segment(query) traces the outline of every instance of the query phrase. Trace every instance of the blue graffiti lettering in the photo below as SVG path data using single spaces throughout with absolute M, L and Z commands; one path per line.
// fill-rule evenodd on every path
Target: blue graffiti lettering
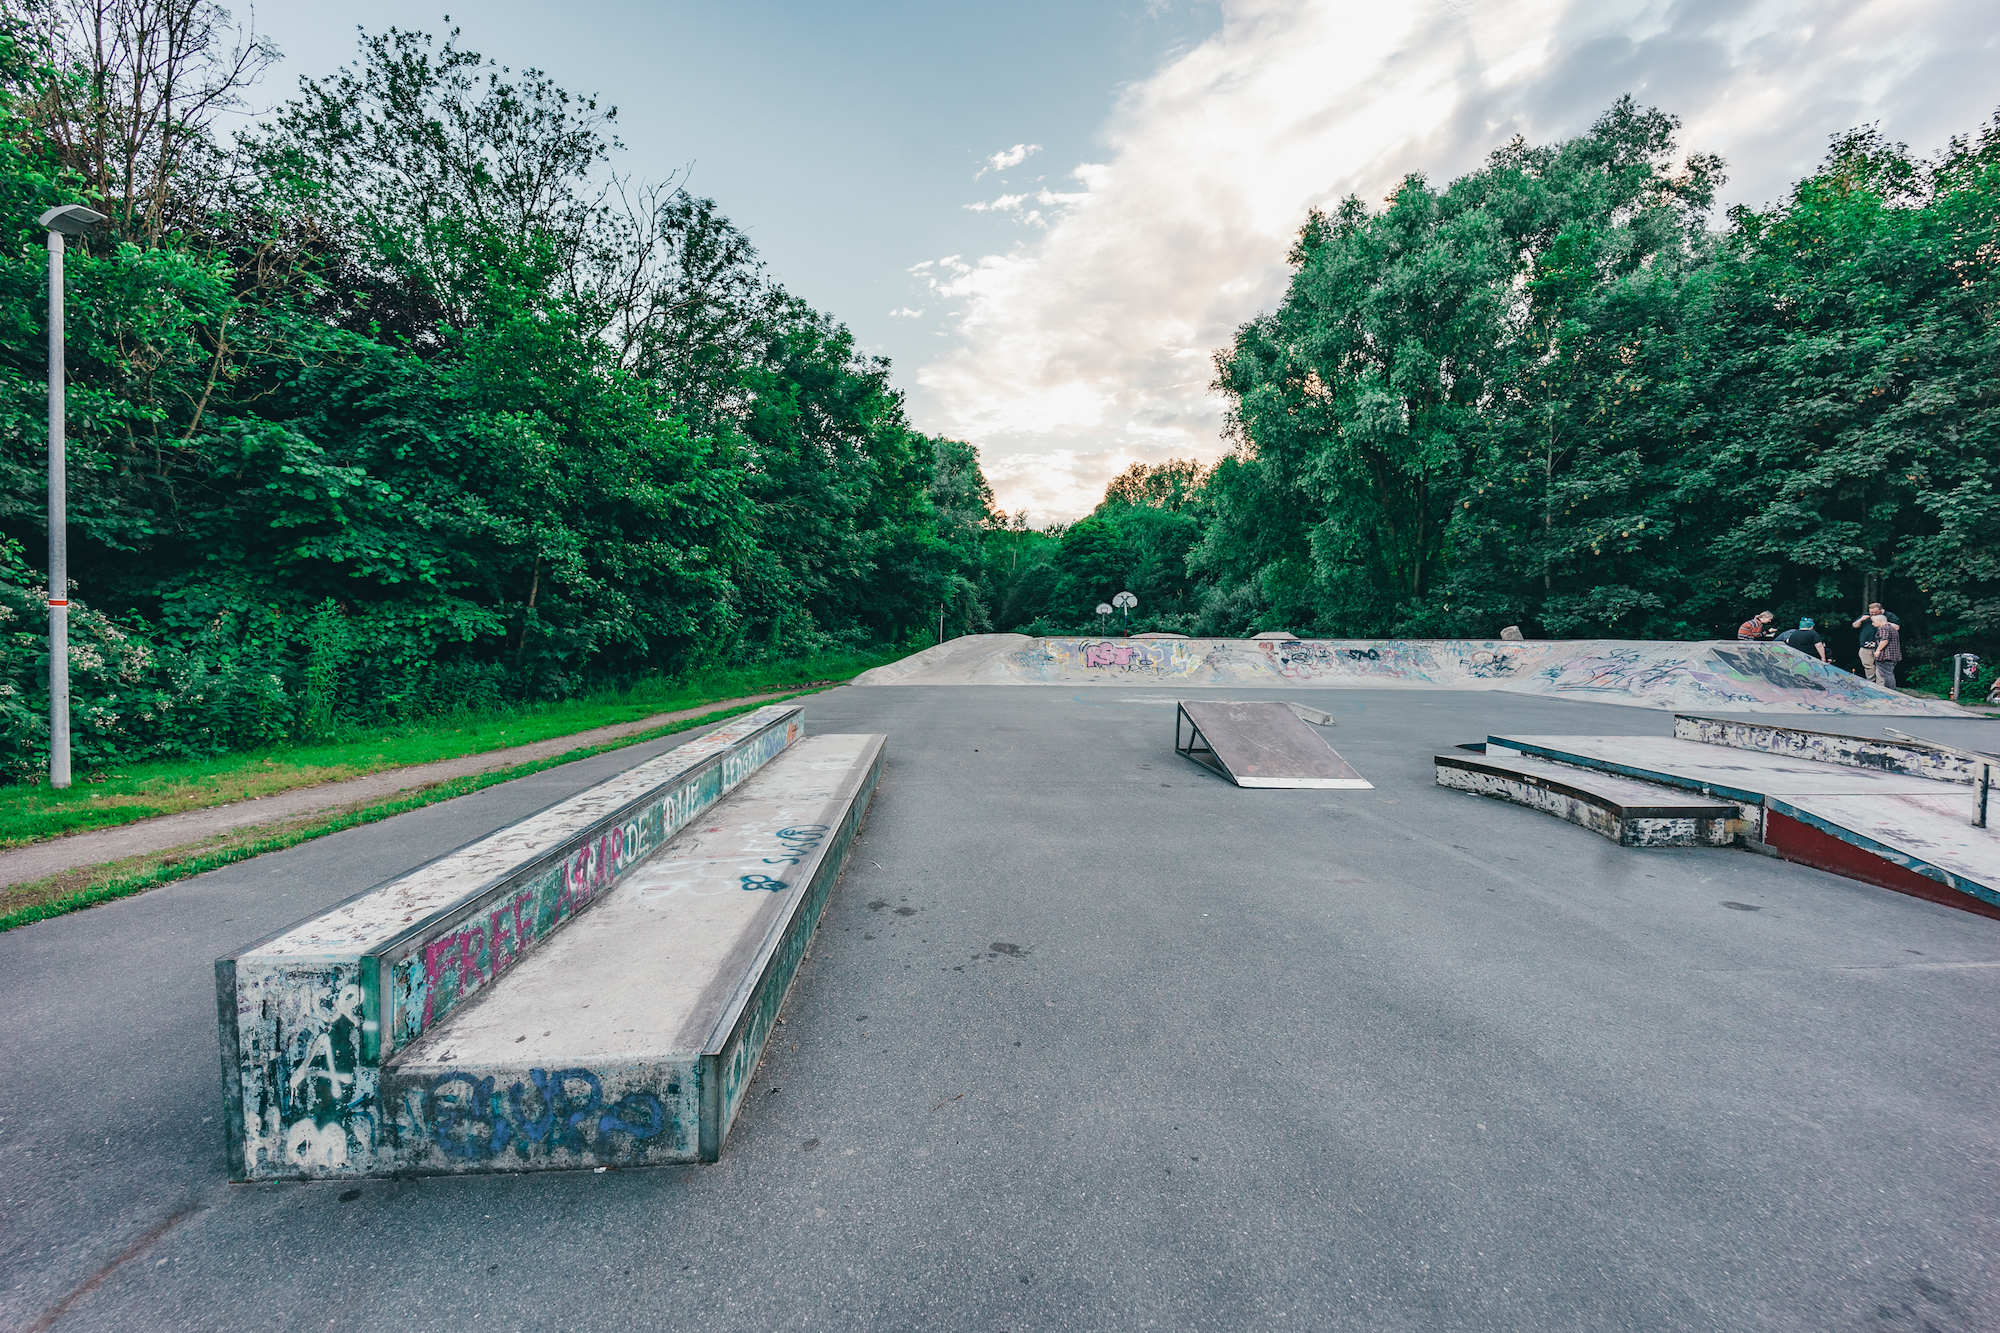
M 615 1103 L 599 1120 L 600 1133 L 623 1132 L 641 1141 L 659 1134 L 665 1125 L 665 1112 L 657 1098 L 649 1094 L 628 1094 Z

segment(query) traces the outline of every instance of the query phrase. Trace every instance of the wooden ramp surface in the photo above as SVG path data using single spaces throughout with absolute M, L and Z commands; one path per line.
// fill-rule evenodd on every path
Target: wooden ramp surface
M 1216 768 L 1240 787 L 1369 789 L 1373 787 L 1285 703 L 1273 701 L 1182 701 L 1176 719 L 1176 751 Z

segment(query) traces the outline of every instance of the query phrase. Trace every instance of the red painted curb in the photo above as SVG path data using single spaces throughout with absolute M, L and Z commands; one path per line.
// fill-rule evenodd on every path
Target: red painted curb
M 2000 909 L 1780 812 L 1767 810 L 1765 816 L 1764 841 L 1787 860 L 2000 921 Z

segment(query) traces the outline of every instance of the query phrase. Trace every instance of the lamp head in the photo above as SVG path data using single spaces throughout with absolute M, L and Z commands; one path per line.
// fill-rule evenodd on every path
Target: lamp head
M 43 213 L 38 220 L 39 224 L 49 230 L 68 235 L 79 235 L 106 219 L 104 215 L 82 205 L 72 204 L 52 208 Z

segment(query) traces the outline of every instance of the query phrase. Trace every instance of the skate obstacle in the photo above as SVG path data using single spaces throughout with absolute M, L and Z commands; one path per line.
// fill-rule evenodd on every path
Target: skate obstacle
M 2000 833 L 1986 821 L 1991 770 L 2000 759 L 1910 738 L 1870 738 L 1737 720 L 1677 715 L 1674 737 L 1489 735 L 1483 756 L 1438 755 L 1435 780 L 1442 785 L 1539 809 L 1634 846 L 1741 845 L 1840 875 L 2000 919 Z
M 1333 720 L 1326 714 L 1275 701 L 1179 701 L 1176 717 L 1176 752 L 1221 774 L 1240 788 L 1369 789 L 1373 787 L 1308 724 L 1301 713 L 1309 713 L 1329 725 Z
M 1728 846 L 1744 835 L 1750 817 L 1739 805 L 1670 787 L 1564 763 L 1520 756 L 1508 757 L 1490 752 L 1485 755 L 1437 755 L 1435 761 L 1437 784 L 1541 810 L 1599 833 L 1627 847 Z
M 883 769 L 883 736 L 807 736 L 799 705 L 773 705 L 748 715 L 217 961 L 216 974 L 230 1176 L 233 1180 L 559 1168 L 714 1160 Z

